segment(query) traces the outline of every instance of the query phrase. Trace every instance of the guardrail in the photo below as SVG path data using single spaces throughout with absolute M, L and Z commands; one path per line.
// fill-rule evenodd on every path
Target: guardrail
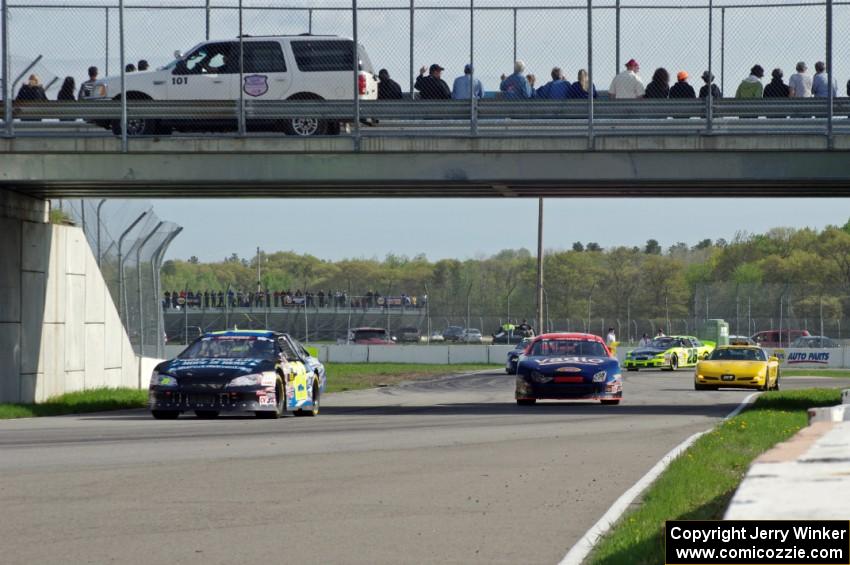
M 484 98 L 471 105 L 469 100 L 427 101 L 420 100 L 360 101 L 359 120 L 374 127 L 357 128 L 353 135 L 424 135 L 447 132 L 507 136 L 540 133 L 555 136 L 586 136 L 593 127 L 596 135 L 624 134 L 695 134 L 700 132 L 783 135 L 793 131 L 822 134 L 850 129 L 850 97 L 832 100 L 823 99 L 763 99 L 749 100 L 727 99 L 714 100 L 710 106 L 706 100 L 599 100 L 594 102 L 592 122 L 588 120 L 589 106 L 587 100 L 545 100 L 511 101 Z M 120 100 L 105 101 L 14 103 L 13 110 L 18 135 L 79 135 L 80 120 L 105 127 L 121 120 L 122 109 Z M 166 122 L 232 122 L 234 132 L 240 117 L 240 101 L 166 101 L 130 100 L 127 104 L 127 120 L 158 120 Z M 265 101 L 246 100 L 244 104 L 244 116 L 247 123 L 270 122 L 301 118 L 353 123 L 356 114 L 354 101 L 291 100 Z M 106 131 L 92 130 L 109 136 Z

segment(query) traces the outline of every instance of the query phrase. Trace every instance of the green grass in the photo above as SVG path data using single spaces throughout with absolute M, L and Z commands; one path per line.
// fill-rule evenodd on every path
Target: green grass
M 148 391 L 122 388 L 104 388 L 71 393 L 51 398 L 40 404 L 0 404 L 0 419 L 51 416 L 67 414 L 77 414 L 113 410 L 142 408 L 147 405 Z
M 846 369 L 782 369 L 782 377 L 791 376 L 816 376 L 839 377 L 850 377 L 850 370 Z
M 326 363 L 327 377 L 327 392 L 336 392 L 369 388 L 396 384 L 400 382 L 480 370 L 495 369 L 498 365 L 474 364 L 440 365 L 387 363 L 360 363 L 354 364 L 332 363 Z
M 674 461 L 645 493 L 641 505 L 624 516 L 605 537 L 590 556 L 589 562 L 595 564 L 664 564 L 662 529 L 665 520 L 708 520 L 721 518 L 730 500 L 752 461 L 759 455 L 775 445 L 789 438 L 807 424 L 807 409 L 811 407 L 833 405 L 840 402 L 840 391 L 832 389 L 805 389 L 792 391 L 770 392 L 761 395 L 750 409 L 719 425 L 711 432 L 701 437 L 683 454 Z

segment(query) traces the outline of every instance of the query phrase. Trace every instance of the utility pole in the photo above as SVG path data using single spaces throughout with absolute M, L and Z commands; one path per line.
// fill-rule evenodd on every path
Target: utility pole
M 538 224 L 537 259 L 537 289 L 536 293 L 537 299 L 537 318 L 536 323 L 537 331 L 542 333 L 544 316 L 543 303 L 543 211 L 544 213 L 543 197 L 539 197 Z
M 261 291 L 261 253 L 260 248 L 258 245 L 256 254 L 257 270 L 257 292 Z

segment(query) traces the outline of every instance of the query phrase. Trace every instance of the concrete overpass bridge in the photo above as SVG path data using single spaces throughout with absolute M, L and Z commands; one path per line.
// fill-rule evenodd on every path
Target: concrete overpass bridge
M 130 152 L 122 152 L 120 139 L 109 137 L 20 137 L 0 140 L 0 188 L 41 199 L 85 197 L 297 197 L 301 198 L 446 197 L 585 197 L 614 196 L 714 197 L 747 196 L 850 196 L 850 133 L 770 135 L 738 134 L 717 135 L 668 133 L 598 135 L 589 148 L 587 138 L 542 134 L 520 137 L 476 137 L 442 134 L 417 137 L 372 132 L 356 141 L 344 136 L 309 139 L 278 137 L 167 137 L 129 140 Z

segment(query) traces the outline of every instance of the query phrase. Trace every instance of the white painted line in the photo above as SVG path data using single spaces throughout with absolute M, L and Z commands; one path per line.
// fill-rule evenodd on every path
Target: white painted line
M 598 542 L 620 518 L 639 495 L 658 478 L 671 462 L 694 443 L 697 439 L 712 430 L 707 430 L 693 434 L 669 452 L 628 490 L 620 496 L 608 510 L 584 535 L 567 553 L 559 565 L 580 565 L 587 557 Z M 723 418 L 723 422 L 736 416 L 748 405 L 752 402 L 759 393 L 749 394 L 730 414 Z

